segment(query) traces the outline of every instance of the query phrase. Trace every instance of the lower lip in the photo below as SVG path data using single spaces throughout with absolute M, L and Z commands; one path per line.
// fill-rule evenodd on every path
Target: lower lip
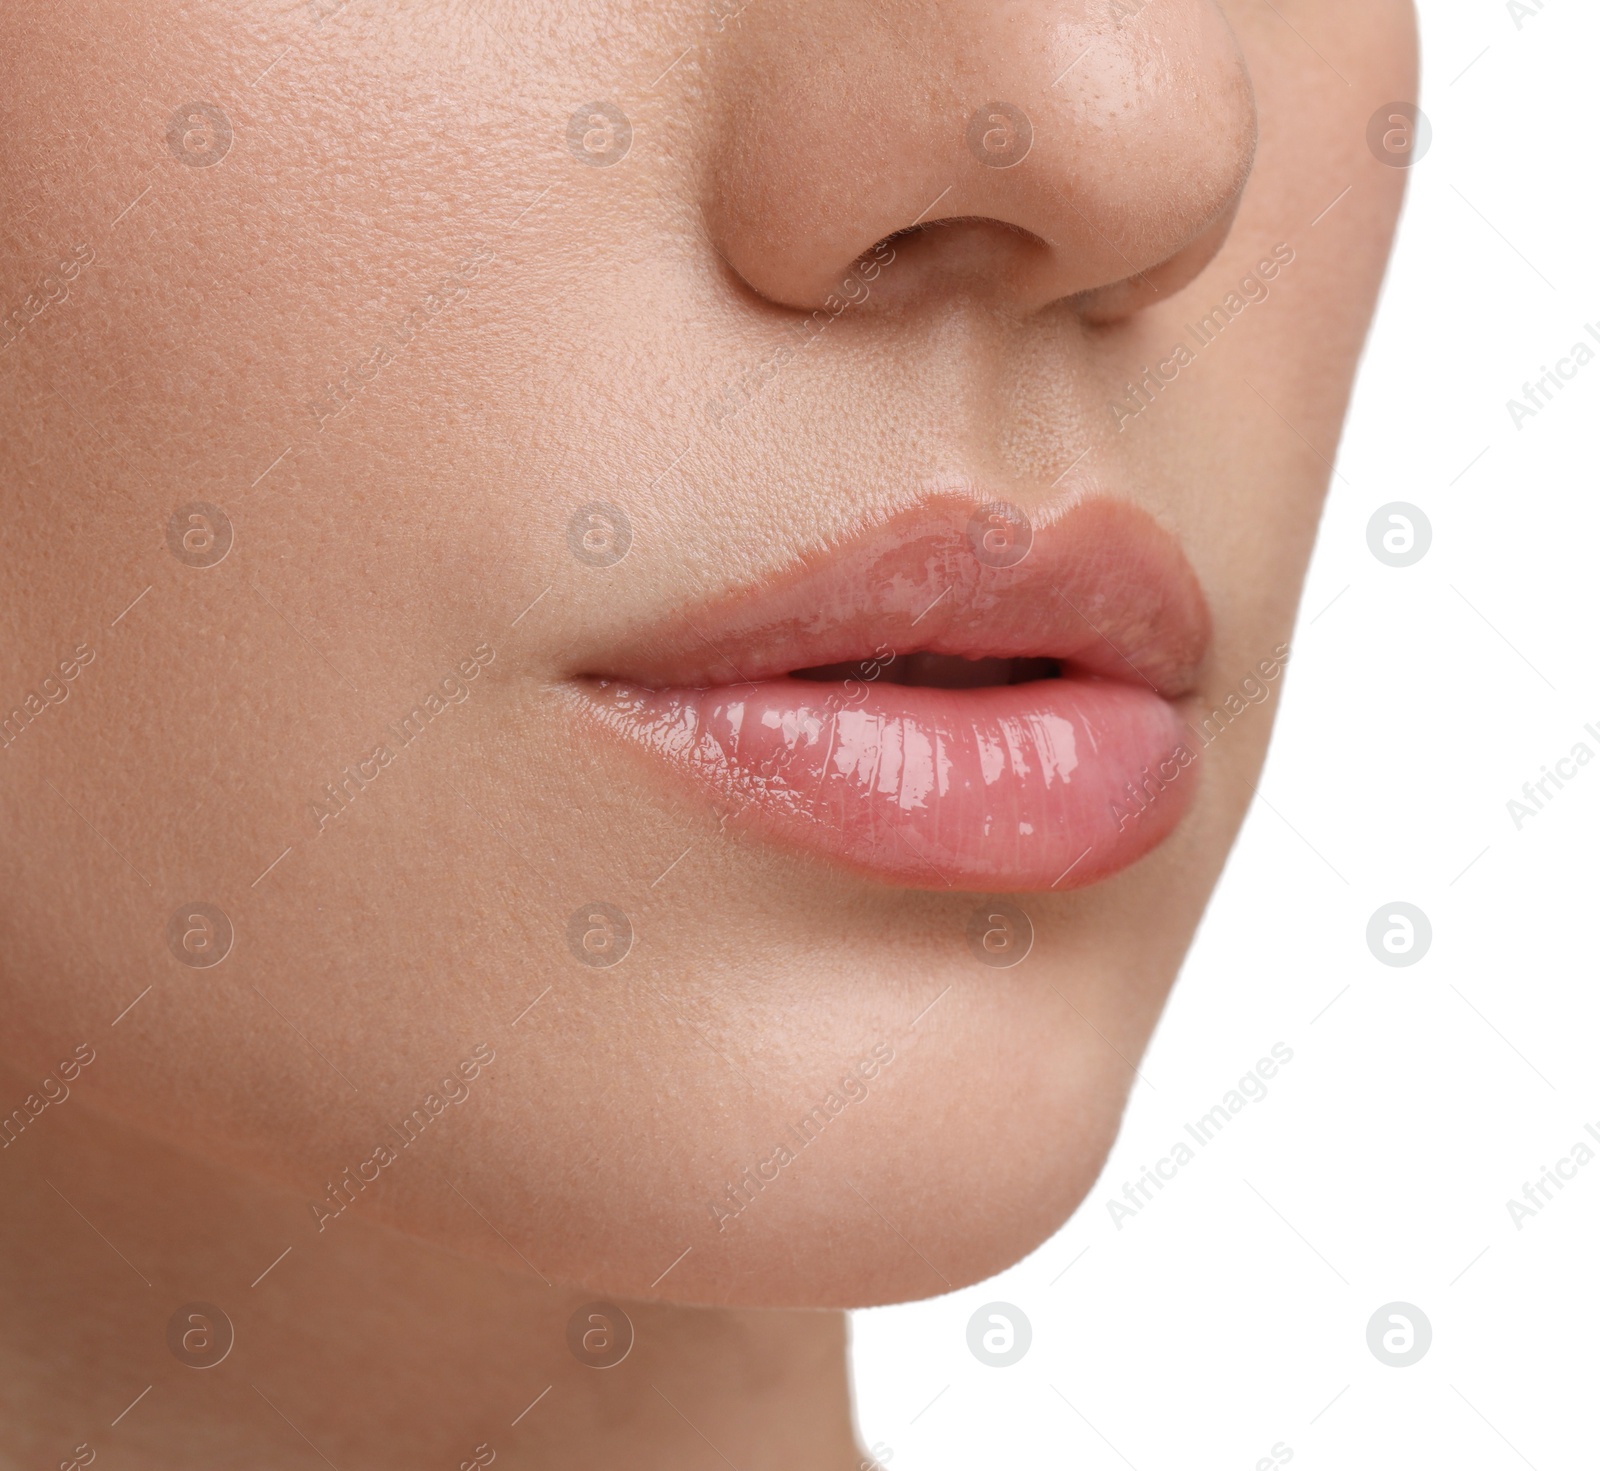
M 1068 677 L 1010 686 L 957 690 L 849 681 L 834 686 L 786 678 L 712 689 L 651 690 L 606 681 L 587 687 L 587 701 L 608 728 L 659 757 L 764 836 L 900 886 L 1006 892 L 1065 890 L 1094 883 L 1133 864 L 1171 832 L 1192 800 L 1196 759 L 1176 706 L 1149 690 L 1107 679 Z

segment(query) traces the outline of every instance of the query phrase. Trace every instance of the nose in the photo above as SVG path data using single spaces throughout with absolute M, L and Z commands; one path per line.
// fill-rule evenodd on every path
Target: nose
M 1257 133 L 1253 94 L 1243 56 L 1214 0 L 790 0 L 755 0 L 713 48 L 713 83 L 719 90 L 704 212 L 714 245 L 749 286 L 773 303 L 809 310 L 822 305 L 858 259 L 887 237 L 897 236 L 892 297 L 952 289 L 975 290 L 1024 313 L 1070 297 L 1087 316 L 1121 315 L 1186 283 L 1221 245 L 1251 167 Z

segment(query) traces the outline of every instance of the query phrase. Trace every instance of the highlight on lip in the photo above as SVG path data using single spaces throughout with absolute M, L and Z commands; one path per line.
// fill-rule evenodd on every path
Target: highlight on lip
M 577 681 L 583 709 L 607 729 L 664 763 L 750 829 L 769 839 L 903 886 L 1018 891 L 1081 887 L 1125 868 L 1162 840 L 1180 820 L 1192 795 L 1196 767 L 1180 711 L 1208 642 L 1209 621 L 1196 579 L 1174 540 L 1144 513 L 1122 502 L 1095 498 L 1037 530 L 1029 558 L 1012 568 L 984 565 L 963 535 L 963 506 L 931 502 L 761 587 L 685 615 L 682 629 L 624 653 Z

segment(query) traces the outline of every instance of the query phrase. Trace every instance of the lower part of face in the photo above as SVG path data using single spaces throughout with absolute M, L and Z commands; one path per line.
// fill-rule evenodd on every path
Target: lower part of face
M 1130 1080 L 1250 795 L 1285 672 L 1298 589 L 1403 180 L 1368 125 L 1415 88 L 1410 7 L 1226 0 L 1118 4 L 834 3 L 369 6 L 326 0 L 261 16 L 150 3 L 67 20 L 45 8 L 0 19 L 5 53 L 20 58 L 0 176 L 13 208 L 0 254 L 0 481 L 6 492 L 0 872 L 8 1062 L 35 1073 L 91 1048 L 74 1087 L 90 1107 L 306 1193 L 308 1240 L 352 1210 L 477 1254 L 485 1217 L 548 1275 L 616 1294 L 744 1304 L 863 1304 L 931 1294 L 992 1274 L 1046 1238 L 1082 1199 L 1110 1146 Z M 1086 497 L 1127 502 L 1176 539 L 1209 605 L 1211 636 L 1183 710 L 1199 762 L 1189 807 L 1155 851 L 1088 888 L 893 880 L 775 840 L 578 713 L 580 684 L 732 597 L 750 596 L 931 496 L 1023 504 L 1041 524 Z

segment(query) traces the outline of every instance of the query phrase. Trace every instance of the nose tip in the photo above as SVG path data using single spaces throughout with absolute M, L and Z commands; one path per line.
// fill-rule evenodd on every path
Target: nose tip
M 715 79 L 721 99 L 704 209 L 714 245 L 751 288 L 774 303 L 805 310 L 820 306 L 858 259 L 884 238 L 911 232 L 897 252 L 895 295 L 927 293 L 957 279 L 1025 311 L 1068 297 L 1114 312 L 1161 294 L 1196 273 L 1220 244 L 1250 170 L 1257 133 L 1253 94 L 1240 49 L 1214 0 L 1124 0 L 1092 20 L 1081 1 L 897 0 L 865 8 L 841 0 L 766 0 L 750 8 L 720 54 Z

